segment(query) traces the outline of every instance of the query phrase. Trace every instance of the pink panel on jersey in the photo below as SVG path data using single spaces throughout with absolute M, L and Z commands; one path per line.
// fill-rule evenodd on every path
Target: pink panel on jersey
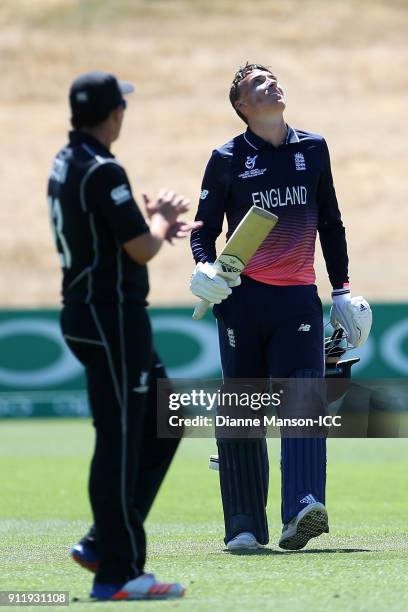
M 314 268 L 314 257 L 317 228 L 317 213 L 309 211 L 307 215 L 301 215 L 301 217 L 288 216 L 281 218 L 276 226 L 262 244 L 244 269 L 243 274 L 263 283 L 283 286 L 292 285 L 305 285 L 314 284 L 316 279 Z

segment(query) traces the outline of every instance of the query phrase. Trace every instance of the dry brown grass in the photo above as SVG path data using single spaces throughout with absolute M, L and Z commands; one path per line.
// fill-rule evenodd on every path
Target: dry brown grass
M 242 130 L 243 126 L 228 104 L 227 87 L 237 66 L 249 59 L 271 64 L 282 79 L 288 98 L 287 120 L 294 126 L 325 134 L 331 149 L 334 175 L 348 233 L 353 289 L 371 299 L 407 299 L 408 190 L 407 185 L 407 59 L 408 3 L 404 1 L 332 0 L 238 1 L 170 0 L 2 0 L 0 7 L 0 126 L 3 140 L 0 191 L 0 251 L 2 275 L 0 305 L 54 305 L 58 299 L 60 273 L 49 230 L 44 191 L 51 158 L 64 141 L 68 123 L 66 91 L 78 72 L 99 68 L 109 70 L 139 85 L 127 114 L 124 132 L 114 151 L 127 167 L 137 196 L 143 190 L 153 193 L 163 185 L 174 187 L 197 201 L 203 169 L 212 149 Z M 192 302 L 187 287 L 192 262 L 186 242 L 173 248 L 166 246 L 151 266 L 152 304 Z M 316 268 L 322 296 L 328 298 L 329 288 L 320 252 Z

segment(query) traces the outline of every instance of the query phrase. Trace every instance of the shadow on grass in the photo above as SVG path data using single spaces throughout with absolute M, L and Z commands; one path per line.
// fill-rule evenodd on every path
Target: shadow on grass
M 353 548 L 314 549 L 287 551 L 281 551 L 268 548 L 265 548 L 252 551 L 230 551 L 226 548 L 221 552 L 236 556 L 248 556 L 271 555 L 282 555 L 305 554 L 334 554 L 368 552 L 377 552 L 371 549 Z

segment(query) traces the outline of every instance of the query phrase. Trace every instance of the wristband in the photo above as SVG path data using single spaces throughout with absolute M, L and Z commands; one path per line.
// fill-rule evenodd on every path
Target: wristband
M 351 295 L 350 283 L 346 282 L 348 283 L 344 283 L 342 287 L 333 289 L 331 296 L 333 300 L 333 302 L 340 301 L 348 301 Z

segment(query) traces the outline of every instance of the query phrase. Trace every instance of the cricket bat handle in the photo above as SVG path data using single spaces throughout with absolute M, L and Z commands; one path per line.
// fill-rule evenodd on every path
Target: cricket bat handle
M 200 299 L 200 302 L 197 304 L 195 308 L 192 316 L 193 320 L 199 320 L 203 318 L 207 311 L 210 306 L 210 302 L 204 299 Z

